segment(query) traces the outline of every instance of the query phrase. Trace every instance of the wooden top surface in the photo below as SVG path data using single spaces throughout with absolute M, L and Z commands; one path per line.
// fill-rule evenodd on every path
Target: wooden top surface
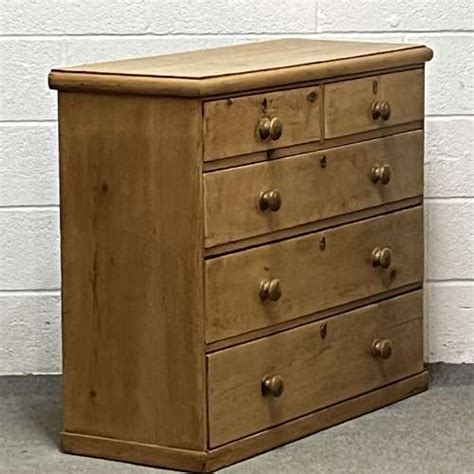
M 324 62 L 409 49 L 415 46 L 410 44 L 370 43 L 338 41 L 321 41 L 301 39 L 284 39 L 278 40 L 244 44 L 165 55 L 77 66 L 58 70 L 105 74 L 111 74 L 201 79 L 225 75 L 246 73 L 264 70 L 284 68 L 308 64 Z
M 288 78 L 288 83 L 295 82 L 299 78 L 292 73 L 299 72 L 302 68 L 320 70 L 322 65 L 331 65 L 343 63 L 350 74 L 350 61 L 355 61 L 354 65 L 363 58 L 379 61 L 391 55 L 406 57 L 408 64 L 413 54 L 425 53 L 417 61 L 422 62 L 429 59 L 431 51 L 422 46 L 410 44 L 310 40 L 306 39 L 282 39 L 173 54 L 53 69 L 50 79 L 50 87 L 62 89 L 61 84 L 65 85 L 85 76 L 95 84 L 95 88 L 101 89 L 100 84 L 110 83 L 112 75 L 115 79 L 115 87 L 120 89 L 120 85 L 133 83 L 149 84 L 150 79 L 167 86 L 176 95 L 205 95 L 210 82 L 224 81 L 228 83 L 230 77 L 234 82 L 240 80 L 242 76 L 275 73 L 278 77 L 283 71 Z M 317 79 L 315 73 L 308 75 L 308 80 Z M 188 93 L 183 93 L 183 87 L 188 89 Z M 91 79 L 90 75 L 99 76 Z

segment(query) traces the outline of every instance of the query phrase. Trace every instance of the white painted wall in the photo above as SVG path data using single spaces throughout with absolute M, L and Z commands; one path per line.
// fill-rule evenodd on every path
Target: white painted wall
M 388 40 L 425 43 L 434 49 L 435 59 L 427 66 L 426 173 L 426 271 L 427 361 L 474 362 L 474 249 L 473 63 L 473 0 L 351 0 L 142 0 L 0 0 L 0 58 L 1 62 L 0 153 L 0 374 L 60 372 L 60 274 L 59 259 L 56 94 L 47 88 L 47 74 L 52 66 L 155 54 L 294 35 L 316 38 L 338 38 L 368 40 Z

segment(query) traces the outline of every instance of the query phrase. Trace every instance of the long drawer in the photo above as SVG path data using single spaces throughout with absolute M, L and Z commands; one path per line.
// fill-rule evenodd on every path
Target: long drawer
M 406 295 L 381 302 L 370 306 L 217 352 L 208 356 L 209 424 L 210 447 L 215 447 L 368 391 L 419 372 L 423 369 L 422 316 L 422 294 L 420 290 Z
M 423 222 L 421 206 L 347 225 L 207 260 L 205 264 L 205 316 L 206 342 L 211 342 L 272 325 L 383 292 L 395 288 L 423 281 Z
M 419 130 L 412 132 L 278 160 L 204 174 L 205 246 L 209 247 L 304 224 L 420 195 L 423 191 L 423 132 Z M 278 199 L 277 206 L 264 200 L 272 193 Z
M 412 70 L 332 83 L 325 86 L 324 97 L 325 131 L 325 138 L 333 138 L 387 127 L 404 123 L 423 120 L 424 104 L 423 100 L 424 88 L 424 74 L 423 69 Z

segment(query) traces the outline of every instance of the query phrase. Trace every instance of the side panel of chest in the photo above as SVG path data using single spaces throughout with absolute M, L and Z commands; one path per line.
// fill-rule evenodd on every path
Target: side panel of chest
M 192 100 L 89 94 L 61 93 L 59 101 L 63 311 L 64 382 L 64 428 L 66 432 L 78 433 L 193 449 L 203 449 L 205 445 L 205 385 L 202 346 L 202 214 L 200 154 L 201 126 L 200 102 Z

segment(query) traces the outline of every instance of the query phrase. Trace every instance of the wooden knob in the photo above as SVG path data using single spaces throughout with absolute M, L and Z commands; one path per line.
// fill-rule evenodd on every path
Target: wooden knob
M 377 358 L 388 359 L 392 356 L 392 341 L 388 339 L 375 339 L 372 344 L 372 353 L 373 357 Z
M 387 185 L 390 181 L 392 172 L 391 168 L 392 167 L 388 164 L 381 165 L 375 164 L 371 171 L 371 178 L 374 184 L 375 183 L 379 182 L 383 185 Z
M 372 253 L 372 262 L 374 267 L 388 268 L 391 264 L 393 256 L 393 253 L 391 249 L 387 247 L 381 248 L 376 246 Z
M 372 108 L 372 116 L 374 120 L 379 120 L 377 119 L 382 118 L 382 120 L 387 120 L 390 118 L 391 112 L 391 108 L 389 103 L 385 101 L 377 101 L 373 103 Z
M 284 381 L 280 376 L 276 375 L 268 376 L 263 378 L 262 383 L 262 392 L 263 396 L 269 396 L 277 398 L 281 396 L 284 390 Z
M 273 140 L 277 140 L 281 137 L 283 130 L 283 125 L 280 119 L 277 117 L 269 118 L 271 117 L 265 117 L 260 120 L 258 130 L 259 128 L 259 135 L 262 140 L 272 139 Z
M 274 212 L 279 210 L 281 206 L 281 193 L 277 190 L 264 191 L 266 192 L 261 193 L 259 202 L 260 208 L 263 211 L 269 210 Z
M 281 137 L 283 130 L 283 125 L 281 121 L 278 117 L 275 117 L 271 119 L 270 124 L 270 136 L 272 140 L 277 140 Z
M 281 297 L 282 293 L 280 285 L 280 281 L 277 279 L 270 280 L 265 280 L 261 281 L 259 295 L 262 300 L 266 300 L 268 299 L 272 301 L 277 301 Z
M 259 134 L 261 139 L 263 140 L 267 140 L 270 136 L 270 122 L 271 122 L 270 118 L 266 117 L 265 117 L 260 120 L 259 125 Z

